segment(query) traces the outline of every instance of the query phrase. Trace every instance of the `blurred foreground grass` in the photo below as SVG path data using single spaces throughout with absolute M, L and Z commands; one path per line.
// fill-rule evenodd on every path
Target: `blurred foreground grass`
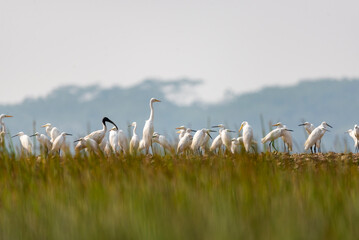
M 124 158 L 119 156 L 111 158 L 88 156 L 68 156 L 60 158 L 40 159 L 36 157 L 26 158 L 16 157 L 12 154 L 0 153 L 0 239 L 239 239 L 353 239 L 359 237 L 359 182 L 358 155 L 345 154 L 301 155 L 272 154 L 199 157 L 134 157 Z

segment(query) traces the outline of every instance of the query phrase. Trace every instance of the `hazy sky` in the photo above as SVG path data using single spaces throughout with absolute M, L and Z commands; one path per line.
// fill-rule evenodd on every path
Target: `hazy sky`
M 223 1 L 198 0 L 124 1 L 119 0 L 107 1 L 76 0 L 64 1 L 34 0 L 30 1 L 2 0 L 0 4 L 0 72 L 1 86 L 0 103 L 21 101 L 26 96 L 45 95 L 54 88 L 63 84 L 73 84 L 84 85 L 99 83 L 106 87 L 114 85 L 129 86 L 149 77 L 157 77 L 163 79 L 174 79 L 185 77 L 204 80 L 205 84 L 200 90 L 201 96 L 208 100 L 215 101 L 221 98 L 226 88 L 238 93 L 255 90 L 267 85 L 292 84 L 303 78 L 332 77 L 359 77 L 359 0 L 297 0 L 264 1 L 247 0 Z

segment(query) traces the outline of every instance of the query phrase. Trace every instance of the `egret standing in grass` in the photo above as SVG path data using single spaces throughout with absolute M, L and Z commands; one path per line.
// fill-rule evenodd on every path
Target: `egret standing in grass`
M 182 126 L 175 128 L 180 131 L 176 132 L 179 133 L 179 137 L 178 135 L 179 140 L 183 137 L 186 132 L 186 128 L 187 129 L 185 126 Z
M 222 143 L 226 148 L 229 152 L 231 148 L 232 141 L 231 141 L 232 139 L 230 135 L 230 132 L 235 132 L 228 129 L 227 130 L 223 124 L 220 124 L 216 126 L 212 126 L 212 128 L 220 128 L 220 129 L 219 133 L 222 141 Z
M 290 131 L 284 131 L 283 133 L 282 131 L 282 136 L 281 136 L 284 143 L 284 151 L 286 151 L 286 144 L 288 148 L 288 152 L 291 151 L 292 151 L 292 145 L 293 145 L 292 141 L 292 137 Z M 277 123 L 272 126 L 277 126 L 277 128 L 287 128 L 286 125 L 284 125 L 280 122 Z
M 220 149 L 223 144 L 222 141 L 221 137 L 221 133 L 223 129 L 220 128 L 219 130 L 219 134 L 213 141 L 210 147 L 210 151 L 213 151 L 211 152 L 218 150 L 216 149 Z M 219 150 L 218 151 L 219 153 Z
M 96 152 L 94 153 L 99 153 L 99 144 L 94 140 L 89 138 L 85 139 L 86 138 L 81 138 L 79 139 L 74 141 L 74 143 L 79 142 L 81 143 L 79 144 L 77 144 L 75 148 L 75 151 L 78 152 L 85 148 L 89 151 Z
M 308 122 L 304 122 L 304 123 L 297 125 L 299 126 L 303 126 L 308 135 L 308 137 L 315 128 L 314 125 Z M 314 152 L 316 152 L 317 145 L 319 146 L 320 144 L 318 141 L 318 145 L 317 142 L 314 146 Z M 313 151 L 313 149 L 310 150 Z
M 113 128 L 109 130 L 109 143 L 113 152 L 115 153 L 118 152 L 119 148 L 118 140 L 119 140 L 117 128 L 115 127 L 113 127 Z
M 139 145 L 139 141 L 140 141 L 139 137 L 136 132 L 137 124 L 136 122 L 132 122 L 132 124 L 128 127 L 132 126 L 133 128 L 133 132 L 130 142 L 130 153 L 131 155 L 136 153 L 138 151 Z
M 16 134 L 17 135 L 12 136 L 12 138 L 18 136 L 20 141 L 20 143 L 24 152 L 30 154 L 32 153 L 32 148 L 33 144 L 29 136 L 25 134 L 23 133 L 25 132 L 20 132 Z
M 328 132 L 327 127 L 333 128 L 332 127 L 332 126 L 325 122 L 322 122 L 318 127 L 313 130 L 313 131 L 308 137 L 307 142 L 308 140 L 308 145 L 310 142 L 310 144 L 310 148 L 313 154 L 312 148 L 313 144 L 311 144 L 311 142 L 314 140 L 312 139 L 317 139 L 314 146 L 317 148 L 318 152 L 321 152 L 321 140 L 327 130 Z M 316 129 L 318 129 L 314 135 L 313 133 Z M 312 134 L 313 134 L 313 135 L 309 141 L 309 138 Z M 309 149 L 304 149 L 307 150 Z M 321 135 L 318 135 L 319 134 Z
M 253 138 L 253 130 L 251 126 L 249 125 L 247 121 L 243 121 L 239 130 L 240 133 L 243 128 L 243 132 L 242 136 L 243 142 L 246 152 L 249 152 L 250 148 L 252 144 Z M 233 142 L 232 143 L 233 145 Z
M 120 147 L 120 148 L 124 155 L 126 155 L 128 153 L 129 149 L 129 145 L 127 137 L 123 131 L 124 130 L 118 130 L 118 143 Z
M 154 131 L 154 122 L 153 124 L 154 116 L 154 112 L 153 103 L 157 102 L 161 102 L 161 101 L 154 98 L 151 98 L 150 103 L 150 116 L 148 120 L 145 123 L 143 130 L 143 136 L 142 138 L 143 142 L 143 146 L 147 155 L 149 153 L 149 149 L 151 146 L 152 142 L 152 138 Z
M 231 149 L 231 153 L 233 154 L 238 153 L 238 151 L 240 143 L 238 139 L 239 138 L 232 138 Z
M 331 128 L 333 127 L 328 124 L 329 123 L 323 122 L 317 127 L 316 127 L 308 137 L 304 145 L 305 152 L 306 151 L 309 149 L 311 149 L 312 154 L 313 153 L 312 146 L 316 144 L 319 151 L 320 151 L 320 144 L 321 140 L 324 135 L 326 131 L 330 131 L 325 127 L 329 127 Z M 318 144 L 319 142 L 319 146 L 318 148 Z
M 173 152 L 173 149 L 168 141 L 165 136 L 160 134 L 156 132 L 154 132 L 153 137 L 153 142 L 160 144 L 164 149 L 165 153 L 167 152 L 165 151 L 172 152 Z
M 276 152 L 277 151 L 278 151 L 275 147 L 273 143 L 277 138 L 282 137 L 285 131 L 293 131 L 286 128 L 276 128 L 267 134 L 261 141 L 263 144 L 269 141 L 269 149 L 271 152 L 271 147 L 272 145 Z
M 36 138 L 40 145 L 40 151 L 46 154 L 52 149 L 52 144 L 50 140 L 46 135 L 36 132 L 36 133 L 28 137 L 31 137 L 36 136 Z
M 212 132 L 217 132 L 210 129 L 205 129 L 206 134 L 205 135 L 200 147 L 202 150 L 203 154 L 205 154 L 208 150 L 208 145 L 209 139 L 212 139 L 212 136 L 209 134 Z
M 186 132 L 179 142 L 177 148 L 177 154 L 180 154 L 186 150 L 189 149 L 192 143 L 193 137 L 190 133 L 196 131 L 189 128 L 188 129 L 187 127 Z M 177 133 L 179 133 L 178 131 Z
M 1 114 L 0 117 L 0 132 L 5 132 L 6 134 L 6 127 L 4 122 L 3 121 L 4 117 L 5 118 L 13 117 L 14 116 L 3 114 Z
M 63 150 L 64 152 L 66 145 L 66 140 L 65 136 L 71 136 L 73 135 L 65 132 L 62 132 L 54 141 L 52 145 L 52 147 L 51 152 L 54 153 L 58 152 L 60 155 L 60 151 Z
M 355 133 L 353 129 L 350 129 L 346 131 L 346 134 L 347 132 L 352 139 L 353 139 L 354 143 L 354 149 L 356 150 L 353 150 L 357 153 L 359 149 L 358 140 L 358 139 L 355 135 Z
M 41 126 L 41 127 L 45 127 L 45 130 L 47 134 L 50 138 L 50 141 L 53 143 L 56 138 L 60 135 L 60 131 L 55 127 L 51 127 L 53 126 L 49 123 L 46 124 Z

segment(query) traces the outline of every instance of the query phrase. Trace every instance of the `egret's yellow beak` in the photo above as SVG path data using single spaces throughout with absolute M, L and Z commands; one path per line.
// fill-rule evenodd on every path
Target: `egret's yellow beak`
M 42 127 L 47 127 L 46 123 L 45 125 L 40 126 Z
M 177 131 L 176 133 L 181 133 L 181 131 Z
M 271 125 L 274 126 L 278 126 L 280 124 L 276 123 L 278 124 Z
M 242 124 L 239 130 L 240 133 L 243 127 L 243 124 Z
M 6 117 L 12 117 L 14 116 L 8 115 L 3 116 Z
M 156 99 L 155 98 L 154 102 L 162 102 L 160 100 Z

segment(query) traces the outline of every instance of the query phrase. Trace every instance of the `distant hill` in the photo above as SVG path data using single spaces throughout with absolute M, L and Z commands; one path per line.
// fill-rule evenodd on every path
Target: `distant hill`
M 171 137 L 175 137 L 175 126 L 186 125 L 196 129 L 210 126 L 214 124 L 223 123 L 233 130 L 237 130 L 244 119 L 254 127 L 255 137 L 259 140 L 262 136 L 263 130 L 268 131 L 270 122 L 274 123 L 280 121 L 295 131 L 294 135 L 299 151 L 301 151 L 305 135 L 303 129 L 296 126 L 304 120 L 312 122 L 315 126 L 325 120 L 335 128 L 323 138 L 327 150 L 339 151 L 344 149 L 343 139 L 347 140 L 351 149 L 353 144 L 344 131 L 353 127 L 354 123 L 359 123 L 359 113 L 355 110 L 359 103 L 359 97 L 356 93 L 359 89 L 359 79 L 323 79 L 307 81 L 303 81 L 296 85 L 287 87 L 268 87 L 256 92 L 232 96 L 229 100 L 216 104 L 195 103 L 190 106 L 179 106 L 167 99 L 169 89 L 175 90 L 187 85 L 195 85 L 201 83 L 187 79 L 169 82 L 153 80 L 147 80 L 135 86 L 127 88 L 118 87 L 102 88 L 96 85 L 86 87 L 70 86 L 64 86 L 56 89 L 45 97 L 24 100 L 22 103 L 13 105 L 0 105 L 0 113 L 6 113 L 16 116 L 11 119 L 6 119 L 7 126 L 12 134 L 21 131 L 32 134 L 34 120 L 37 131 L 45 132 L 39 126 L 49 122 L 61 129 L 74 133 L 76 137 L 85 135 L 87 132 L 101 128 L 101 120 L 103 116 L 107 116 L 111 119 L 122 129 L 128 129 L 128 124 L 136 120 L 139 126 L 138 134 L 142 135 L 142 128 L 145 121 L 149 116 L 149 98 L 155 97 L 163 101 L 155 104 L 155 131 L 167 134 Z

